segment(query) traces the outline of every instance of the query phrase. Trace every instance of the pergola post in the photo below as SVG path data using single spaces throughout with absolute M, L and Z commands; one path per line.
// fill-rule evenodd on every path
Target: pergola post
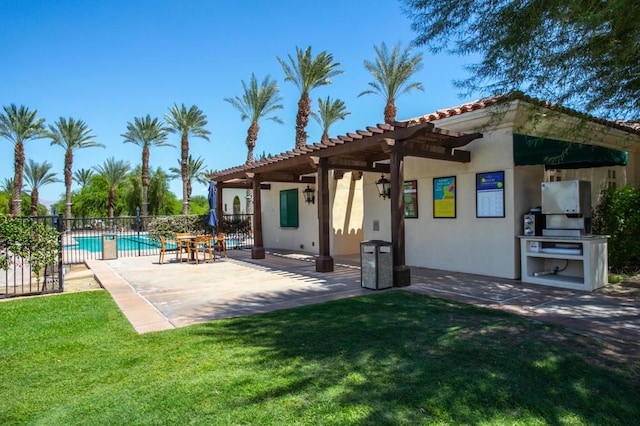
M 393 282 L 395 287 L 402 287 L 411 285 L 411 276 L 409 267 L 406 266 L 405 247 L 405 227 L 404 206 L 404 163 L 403 140 L 395 140 L 391 153 L 390 159 L 391 219 L 392 253 L 393 255 Z
M 330 272 L 334 271 L 334 260 L 330 255 L 330 206 L 328 178 L 328 160 L 325 158 L 320 158 L 317 170 L 317 188 L 318 208 L 319 230 L 319 254 L 316 258 L 316 272 Z
M 251 173 L 247 173 L 247 175 L 252 181 L 254 210 L 253 215 L 254 222 L 253 224 L 254 238 L 251 259 L 265 259 L 265 250 L 263 244 L 262 220 L 261 213 L 261 206 L 260 179 L 259 175 Z

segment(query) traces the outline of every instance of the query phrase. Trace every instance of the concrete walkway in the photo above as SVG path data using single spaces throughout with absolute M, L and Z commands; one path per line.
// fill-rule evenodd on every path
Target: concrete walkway
M 177 263 L 174 259 L 162 266 L 157 263 L 157 257 L 136 257 L 105 261 L 93 260 L 87 262 L 102 286 L 107 289 L 138 333 L 169 329 L 218 319 L 288 308 L 377 292 L 360 287 L 359 256 L 336 256 L 335 272 L 329 273 L 317 273 L 312 256 L 290 252 L 268 252 L 264 260 L 251 260 L 249 251 L 229 250 L 229 258 L 206 264 Z M 588 293 L 527 284 L 517 281 L 421 268 L 412 268 L 412 286 L 401 289 L 507 311 L 535 320 L 561 325 L 575 330 L 592 333 L 627 344 L 638 344 L 640 340 L 640 298 L 615 297 L 599 292 Z

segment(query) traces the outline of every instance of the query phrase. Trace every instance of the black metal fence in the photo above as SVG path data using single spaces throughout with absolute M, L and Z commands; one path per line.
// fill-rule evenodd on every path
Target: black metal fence
M 159 253 L 160 243 L 148 237 L 146 226 L 151 217 L 128 217 L 104 218 L 100 217 L 63 219 L 65 232 L 63 236 L 63 258 L 65 264 L 73 264 L 82 263 L 86 260 L 93 259 L 111 259 L 119 257 L 148 256 Z
M 96 259 L 103 260 L 124 257 L 129 257 L 159 255 L 161 243 L 149 235 L 149 224 L 158 216 L 128 216 L 113 218 L 80 218 L 64 219 L 63 229 L 67 230 L 63 237 L 63 256 L 65 264 L 72 264 L 81 263 L 88 259 Z M 221 219 L 219 227 L 220 231 L 225 233 L 227 249 L 249 249 L 253 247 L 252 228 L 252 221 L 253 215 L 224 215 Z
M 36 274 L 28 259 L 14 255 L 7 247 L 0 244 L 0 254 L 8 260 L 6 269 L 0 269 L 0 298 L 58 292 L 62 292 L 64 287 L 64 265 L 80 264 L 89 259 L 107 260 L 122 257 L 129 257 L 159 255 L 160 243 L 148 234 L 148 226 L 156 217 L 135 216 L 111 218 L 78 218 L 64 219 L 62 215 L 39 217 L 19 217 L 10 220 L 41 222 L 61 232 L 59 239 L 58 259 L 55 263 L 46 265 L 40 273 Z M 253 247 L 252 226 L 253 215 L 223 215 L 218 228 L 220 232 L 224 232 L 228 250 L 239 249 L 249 249 Z
M 62 235 L 58 240 L 58 249 L 54 261 L 45 265 L 39 272 L 29 259 L 33 260 L 31 252 L 19 254 L 10 252 L 8 241 L 4 241 L 4 234 L 0 243 L 0 254 L 3 260 L 3 267 L 0 274 L 0 298 L 4 298 L 51 293 L 63 292 L 64 282 L 62 248 Z M 61 231 L 61 216 L 44 216 L 46 217 L 14 218 L 10 219 L 26 224 L 26 221 L 37 223 L 42 223 L 46 226 Z

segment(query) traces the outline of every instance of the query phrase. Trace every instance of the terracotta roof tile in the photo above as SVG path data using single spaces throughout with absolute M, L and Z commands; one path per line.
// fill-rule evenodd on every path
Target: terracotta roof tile
M 512 93 L 501 95 L 497 95 L 480 99 L 454 107 L 440 110 L 407 120 L 404 120 L 409 123 L 421 123 L 434 121 L 462 114 L 473 111 L 487 108 L 495 105 L 501 103 L 509 102 L 515 100 L 519 100 L 570 115 L 585 118 L 590 121 L 607 126 L 617 128 L 624 131 L 640 134 L 640 124 L 633 125 L 629 122 L 619 120 L 613 121 L 606 120 L 599 118 L 553 103 L 528 96 L 521 92 L 512 92 Z

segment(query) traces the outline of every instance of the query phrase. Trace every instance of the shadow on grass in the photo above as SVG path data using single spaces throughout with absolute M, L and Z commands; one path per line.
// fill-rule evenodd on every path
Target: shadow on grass
M 363 424 L 433 422 L 476 424 L 485 422 L 500 423 L 535 422 L 547 424 L 579 423 L 598 424 L 634 424 L 640 416 L 637 388 L 638 366 L 621 364 L 606 358 L 597 342 L 550 326 L 535 324 L 504 313 L 403 292 L 387 292 L 290 310 L 200 325 L 191 330 L 221 343 L 240 344 L 254 348 L 252 355 L 240 360 L 251 368 L 276 371 L 281 380 L 262 384 L 263 390 L 251 394 L 244 403 L 257 404 L 293 396 L 306 403 L 287 407 L 309 416 L 309 406 L 336 407 L 336 420 Z

